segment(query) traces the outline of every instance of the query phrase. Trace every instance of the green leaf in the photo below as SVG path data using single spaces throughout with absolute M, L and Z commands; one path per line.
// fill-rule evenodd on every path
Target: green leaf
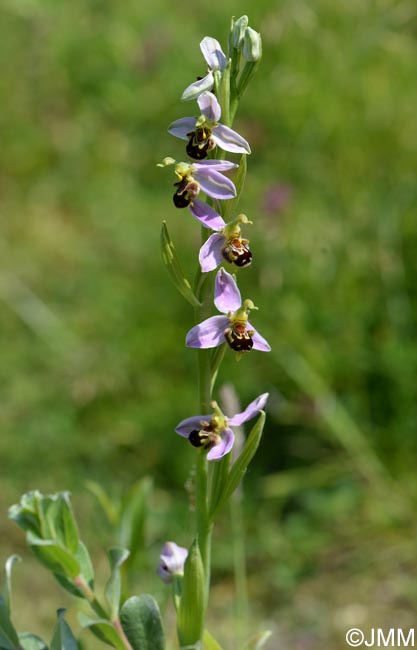
M 19 641 L 20 645 L 23 650 L 48 650 L 48 647 L 42 639 L 36 635 L 28 633 L 24 633 L 19 635 Z
M 111 612 L 111 618 L 115 619 L 118 614 L 120 604 L 121 590 L 121 581 L 120 566 L 126 561 L 129 556 L 129 550 L 122 548 L 112 548 L 108 551 L 111 570 L 111 575 L 105 589 L 105 596 Z
M 88 629 L 98 638 L 105 643 L 119 650 L 126 650 L 125 646 L 119 634 L 111 622 L 104 619 L 93 619 L 83 613 L 79 613 L 78 618 L 82 627 Z
M 132 650 L 164 650 L 165 646 L 164 635 L 161 617 L 159 609 L 155 600 L 151 595 L 144 594 L 129 598 L 124 604 L 120 613 L 120 620 L 124 631 L 132 647 Z
M 272 635 L 272 631 L 265 631 L 258 634 L 251 639 L 245 646 L 245 650 L 261 650 L 264 646 L 267 641 Z
M 233 179 L 236 189 L 236 197 L 227 201 L 223 202 L 223 217 L 226 222 L 228 222 L 236 216 L 237 209 L 239 202 L 244 186 L 246 178 L 247 166 L 247 158 L 246 154 L 242 154 L 240 160 L 239 166 Z
M 79 563 L 75 557 L 65 549 L 59 546 L 51 540 L 43 540 L 29 532 L 27 535 L 27 542 L 30 547 L 40 562 L 55 574 L 64 576 L 74 578 L 80 574 L 80 567 Z
M 51 497 L 45 497 L 42 501 L 44 515 L 48 528 L 52 533 L 52 538 L 65 548 L 72 553 L 76 553 L 78 546 L 78 532 L 75 520 L 71 506 L 68 492 L 61 492 Z
M 137 554 L 144 548 L 145 542 L 145 533 L 149 499 L 153 484 L 150 478 L 146 477 L 133 485 L 123 502 L 120 523 L 119 541 L 121 545 L 130 550 L 129 564 L 132 564 Z
M 10 615 L 11 605 L 11 593 L 12 589 L 11 580 L 11 575 L 13 564 L 17 561 L 21 561 L 21 558 L 17 555 L 11 555 L 7 560 L 5 566 L 5 580 L 2 588 L 2 592 L 6 606 Z
M 53 635 L 50 647 L 50 650 L 78 650 L 78 644 L 68 624 L 64 618 L 66 609 L 59 609 L 57 612 L 58 620 Z
M 1 650 L 19 650 L 19 641 L 18 636 L 10 619 L 8 607 L 2 595 L 0 597 L 0 646 Z
M 104 489 L 99 483 L 92 481 L 86 481 L 87 490 L 88 488 L 96 498 L 101 508 L 109 523 L 114 527 L 118 524 L 119 514 L 118 508 L 113 502 L 107 493 Z
M 161 236 L 161 248 L 164 261 L 174 285 L 184 298 L 194 307 L 199 307 L 201 304 L 196 297 L 189 282 L 185 277 L 182 268 L 175 250 L 174 245 L 170 237 L 165 220 L 162 225 Z
M 22 495 L 19 504 L 15 504 L 10 507 L 8 513 L 9 518 L 12 520 L 26 532 L 31 532 L 38 536 L 42 537 L 41 524 L 39 514 L 39 502 L 42 495 L 37 491 L 32 491 Z
M 201 639 L 203 633 L 204 623 L 205 602 L 206 598 L 205 593 L 205 578 L 204 569 L 199 548 L 196 540 L 194 540 L 187 557 L 184 568 L 184 577 L 182 587 L 182 595 L 179 607 L 177 619 L 178 636 L 182 647 L 195 644 Z
M 82 541 L 79 541 L 77 551 L 75 557 L 78 562 L 80 569 L 80 574 L 91 588 L 93 588 L 94 582 L 94 571 L 91 560 L 90 556 L 86 547 Z
M 251 431 L 239 456 L 232 466 L 222 492 L 218 500 L 217 504 L 213 504 L 213 509 L 211 512 L 211 516 L 223 505 L 224 505 L 239 485 L 248 467 L 258 448 L 262 434 L 265 421 L 265 414 L 262 410 L 258 419 Z
M 219 644 L 212 636 L 207 630 L 204 631 L 203 642 L 203 650 L 222 650 L 221 646 Z
M 225 488 L 228 478 L 232 455 L 229 453 L 221 458 L 220 460 L 213 464 L 212 474 L 212 478 L 209 509 L 210 517 L 215 512 L 225 490 Z

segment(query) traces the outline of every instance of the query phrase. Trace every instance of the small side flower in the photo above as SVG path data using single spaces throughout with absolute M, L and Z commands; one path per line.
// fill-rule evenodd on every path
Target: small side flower
M 170 584 L 173 580 L 174 576 L 183 575 L 184 571 L 184 565 L 189 551 L 186 548 L 182 547 L 171 541 L 165 543 L 160 556 L 160 563 L 157 570 L 159 576 L 165 584 Z
M 268 393 L 264 393 L 251 402 L 245 410 L 230 417 L 225 416 L 219 407 L 216 402 L 212 402 L 213 413 L 209 415 L 199 415 L 188 418 L 179 423 L 175 430 L 178 434 L 188 439 L 193 446 L 201 448 L 207 452 L 207 460 L 218 460 L 230 452 L 233 446 L 235 438 L 232 427 L 236 426 L 240 426 L 247 421 L 255 417 L 265 407 L 268 397 Z

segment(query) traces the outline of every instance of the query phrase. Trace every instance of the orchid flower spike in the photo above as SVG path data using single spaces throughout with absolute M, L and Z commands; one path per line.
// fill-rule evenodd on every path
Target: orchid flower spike
M 231 427 L 241 425 L 245 422 L 253 418 L 264 408 L 268 398 L 268 393 L 264 393 L 250 403 L 244 411 L 229 418 L 224 415 L 218 406 L 216 402 L 212 402 L 213 413 L 210 415 L 199 415 L 188 418 L 179 423 L 175 430 L 180 435 L 187 438 L 192 445 L 196 447 L 201 447 L 208 452 L 207 457 L 208 460 L 217 460 L 229 453 L 233 446 L 234 442 L 234 434 Z
M 226 225 L 222 217 L 209 205 L 196 197 L 202 191 L 210 197 L 223 200 L 232 198 L 236 196 L 236 189 L 232 181 L 220 172 L 237 168 L 237 164 L 226 161 L 212 160 L 192 164 L 183 162 L 176 163 L 173 158 L 166 158 L 157 166 L 164 167 L 175 163 L 175 172 L 179 180 L 173 185 L 177 188 L 173 197 L 174 205 L 178 208 L 188 207 L 192 215 L 206 227 L 217 231 Z
M 234 130 L 218 122 L 221 116 L 221 107 L 215 95 L 210 92 L 204 92 L 197 99 L 201 114 L 198 118 L 192 117 L 181 118 L 173 122 L 168 128 L 168 132 L 181 139 L 189 141 L 186 147 L 187 154 L 192 158 L 199 160 L 206 158 L 208 153 L 217 146 L 226 151 L 234 153 L 251 154 L 249 143 Z
M 199 260 L 202 272 L 205 273 L 213 270 L 225 260 L 241 268 L 250 265 L 252 260 L 252 254 L 248 245 L 250 240 L 241 238 L 241 231 L 240 224 L 252 224 L 243 213 L 237 216 L 238 217 L 210 236 L 200 249 Z
M 223 71 L 226 67 L 227 63 L 227 59 L 219 43 L 216 39 L 206 36 L 200 43 L 200 48 L 207 64 L 209 68 L 208 74 L 203 78 L 198 80 L 187 87 L 184 91 L 181 98 L 184 101 L 196 100 L 203 92 L 212 90 L 214 83 L 213 71 Z
M 160 557 L 160 563 L 157 570 L 159 576 L 165 584 L 171 583 L 175 575 L 183 575 L 184 571 L 184 564 L 188 554 L 187 549 L 179 546 L 173 542 L 166 542 L 162 550 Z
M 226 341 L 231 348 L 239 353 L 246 352 L 254 349 L 267 352 L 271 350 L 269 343 L 255 330 L 248 320 L 249 311 L 257 309 L 251 300 L 246 300 L 242 303 L 241 295 L 233 276 L 222 268 L 218 272 L 216 277 L 214 302 L 217 309 L 225 315 L 221 316 L 213 316 L 205 320 L 191 329 L 186 336 L 186 346 L 194 348 L 215 348 Z

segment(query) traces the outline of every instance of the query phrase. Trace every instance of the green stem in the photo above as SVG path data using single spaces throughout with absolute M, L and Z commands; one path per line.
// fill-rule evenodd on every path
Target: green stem
M 126 636 L 120 622 L 119 618 L 112 620 L 106 610 L 101 604 L 90 587 L 81 575 L 74 579 L 75 585 L 81 590 L 91 607 L 99 617 L 110 622 L 117 632 L 124 646 L 125 650 L 133 650 L 131 645 Z
M 208 463 L 206 454 L 202 449 L 198 456 L 196 467 L 195 495 L 196 503 L 196 524 L 199 547 L 205 572 L 206 588 L 206 605 L 208 600 L 211 568 L 211 545 L 212 525 L 209 519 L 208 502 Z M 211 410 L 210 404 L 212 399 L 211 387 L 212 383 L 211 358 L 209 350 L 202 349 L 198 351 L 198 376 L 199 410 L 200 414 L 208 414 Z M 211 283 L 203 282 L 200 286 L 201 294 L 199 298 L 202 307 L 197 308 L 195 314 L 196 324 L 210 316 L 212 312 L 212 290 Z M 203 244 L 207 237 L 207 230 L 202 228 L 201 238 Z
M 237 648 L 243 647 L 247 634 L 249 611 L 246 564 L 245 533 L 243 519 L 242 494 L 241 490 L 237 490 L 230 503 L 230 510 L 233 545 L 233 558 L 235 589 L 235 635 Z

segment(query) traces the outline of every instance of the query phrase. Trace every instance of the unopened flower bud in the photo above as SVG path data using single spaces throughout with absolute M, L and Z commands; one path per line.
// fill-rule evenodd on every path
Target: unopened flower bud
M 262 43 L 260 34 L 251 28 L 247 27 L 244 34 L 242 54 L 243 58 L 248 62 L 257 62 L 261 59 L 262 55 Z
M 245 14 L 233 22 L 233 25 L 231 35 L 231 41 L 232 45 L 236 50 L 242 47 L 245 31 L 248 26 L 248 18 Z

